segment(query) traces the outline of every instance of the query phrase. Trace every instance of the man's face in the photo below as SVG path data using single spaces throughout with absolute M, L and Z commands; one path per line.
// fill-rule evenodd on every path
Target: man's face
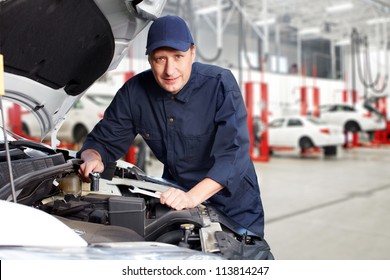
M 191 74 L 192 64 L 195 58 L 195 46 L 191 46 L 188 51 L 184 52 L 180 51 L 170 48 L 160 48 L 154 51 L 149 57 L 149 62 L 151 66 L 152 71 L 157 82 L 162 88 L 169 92 L 173 94 L 177 94 L 185 85 L 188 81 Z

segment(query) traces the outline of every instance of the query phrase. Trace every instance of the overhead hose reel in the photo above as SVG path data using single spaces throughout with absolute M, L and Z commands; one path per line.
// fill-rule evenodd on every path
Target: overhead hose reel
M 387 41 L 384 45 L 385 61 L 385 69 L 386 72 L 383 76 L 379 71 L 379 62 L 378 65 L 378 72 L 374 80 L 372 75 L 372 71 L 371 64 L 369 59 L 370 53 L 368 40 L 367 36 L 361 36 L 356 29 L 353 29 L 351 36 L 352 65 L 352 72 L 354 76 L 355 70 L 355 61 L 357 65 L 358 75 L 359 79 L 365 88 L 372 90 L 374 94 L 383 96 L 383 94 L 388 84 L 389 75 L 388 71 L 389 67 L 388 50 L 387 50 L 389 45 Z M 363 54 L 363 59 L 359 58 L 360 54 Z M 380 86 L 381 81 L 381 77 L 383 77 L 383 82 Z M 361 51 L 361 45 L 365 48 Z

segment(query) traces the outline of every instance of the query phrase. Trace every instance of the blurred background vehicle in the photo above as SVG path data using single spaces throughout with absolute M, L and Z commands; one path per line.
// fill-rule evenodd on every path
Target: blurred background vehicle
M 353 106 L 345 104 L 334 104 L 324 105 L 320 107 L 320 118 L 328 123 L 338 125 L 342 127 L 344 132 L 366 132 L 370 133 L 376 130 L 382 130 L 386 128 L 386 122 L 384 116 L 377 110 L 373 107 L 367 103 L 365 104 L 357 104 Z
M 58 140 L 64 145 L 71 146 L 77 149 L 82 145 L 86 137 L 103 116 L 105 110 L 112 100 L 114 95 L 110 93 L 92 92 L 88 92 L 76 102 L 68 113 L 64 122 L 57 133 Z M 146 171 L 151 152 L 142 137 L 137 135 L 126 157 L 127 160 L 143 170 Z M 37 120 L 33 114 L 29 112 L 22 112 L 22 131 L 24 136 L 38 140 L 41 136 L 41 132 L 39 124 Z M 51 133 L 50 133 L 42 140 L 48 142 L 50 141 Z
M 99 120 L 103 117 L 105 110 L 113 98 L 113 94 L 99 93 L 91 93 L 87 92 L 82 98 L 76 101 L 58 132 L 57 136 L 60 141 L 69 143 L 82 144 L 88 134 Z M 29 113 L 24 113 L 22 117 L 22 128 L 25 135 L 35 138 L 40 138 L 40 128 L 38 123 L 33 114 Z M 46 139 L 50 139 L 47 136 Z
M 322 148 L 325 156 L 337 156 L 337 147 L 343 145 L 345 139 L 341 129 L 337 126 L 328 124 L 316 118 L 308 116 L 290 116 L 286 117 L 282 117 L 274 119 L 268 125 L 269 141 L 270 151 L 283 150 L 299 149 L 302 151 L 306 151 L 315 148 Z

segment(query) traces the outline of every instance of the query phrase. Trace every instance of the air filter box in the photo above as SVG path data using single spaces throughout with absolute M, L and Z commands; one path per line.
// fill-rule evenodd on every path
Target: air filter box
M 127 197 L 115 196 L 109 198 L 108 202 L 109 208 L 109 214 L 110 224 L 113 225 L 125 227 L 133 230 L 142 236 L 146 235 L 145 234 L 145 202 L 143 198 L 133 197 Z

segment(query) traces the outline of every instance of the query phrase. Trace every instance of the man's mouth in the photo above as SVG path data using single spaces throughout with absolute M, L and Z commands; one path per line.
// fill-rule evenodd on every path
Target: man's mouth
M 176 81 L 180 78 L 178 77 L 174 78 L 164 78 L 164 82 L 167 84 L 172 84 L 176 83 Z

